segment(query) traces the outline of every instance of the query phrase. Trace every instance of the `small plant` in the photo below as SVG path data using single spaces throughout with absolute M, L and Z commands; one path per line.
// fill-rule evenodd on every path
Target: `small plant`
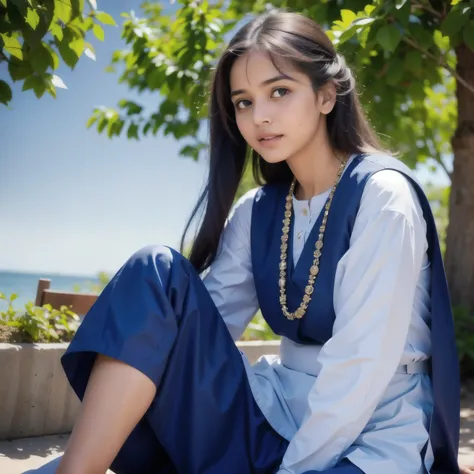
M 270 328 L 264 319 L 260 311 L 259 310 L 245 330 L 241 340 L 247 341 L 252 340 L 274 340 L 279 338 Z
M 75 334 L 80 323 L 80 317 L 66 306 L 62 306 L 59 310 L 53 309 L 50 304 L 38 307 L 31 302 L 25 303 L 25 309 L 20 311 L 13 308 L 13 303 L 18 295 L 12 294 L 8 299 L 4 294 L 0 292 L 0 301 L 7 302 L 7 309 L 4 311 L 0 311 L 0 342 L 69 342 Z
M 102 271 L 98 273 L 96 282 L 92 283 L 89 282 L 86 286 L 86 291 L 93 293 L 100 294 L 110 281 L 112 276 L 106 272 Z M 83 291 L 82 286 L 77 284 L 72 288 L 75 292 L 79 293 Z

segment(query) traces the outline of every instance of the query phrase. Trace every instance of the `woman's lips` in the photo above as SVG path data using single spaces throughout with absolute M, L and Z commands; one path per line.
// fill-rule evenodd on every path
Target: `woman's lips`
M 268 136 L 260 138 L 258 143 L 262 146 L 272 146 L 278 143 L 282 139 L 283 135 L 268 135 Z

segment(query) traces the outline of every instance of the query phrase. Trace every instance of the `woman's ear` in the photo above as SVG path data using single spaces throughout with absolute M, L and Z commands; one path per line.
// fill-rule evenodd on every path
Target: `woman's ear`
M 321 113 L 326 115 L 330 113 L 333 109 L 335 105 L 337 96 L 335 84 L 332 82 L 328 82 L 322 86 L 317 92 L 318 96 L 318 101 Z

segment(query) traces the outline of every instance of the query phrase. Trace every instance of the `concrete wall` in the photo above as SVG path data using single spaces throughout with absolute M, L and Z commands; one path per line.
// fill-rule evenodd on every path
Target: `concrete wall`
M 0 440 L 64 433 L 70 432 L 79 408 L 79 401 L 69 385 L 61 367 L 60 358 L 68 344 L 10 344 L 0 343 Z M 253 364 L 262 354 L 278 354 L 279 346 L 279 341 L 251 341 L 249 342 L 239 342 L 238 346 Z

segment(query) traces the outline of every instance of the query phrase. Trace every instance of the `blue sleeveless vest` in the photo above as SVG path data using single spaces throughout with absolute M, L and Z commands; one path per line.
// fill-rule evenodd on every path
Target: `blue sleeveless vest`
M 428 254 L 431 264 L 431 312 L 432 356 L 431 365 L 434 405 L 430 429 L 430 439 L 435 459 L 431 474 L 459 473 L 457 459 L 459 438 L 460 404 L 459 370 L 450 300 L 434 218 L 426 195 L 413 177 L 409 168 L 394 158 L 383 155 L 359 155 L 352 160 L 345 172 L 335 192 L 326 228 L 323 252 L 320 259 L 320 271 L 315 283 L 313 295 L 304 319 L 290 321 L 282 313 L 279 300 L 279 270 L 282 223 L 284 218 L 285 200 L 289 187 L 289 183 L 266 185 L 256 193 L 253 206 L 251 228 L 251 246 L 252 262 L 255 285 L 262 315 L 275 333 L 301 344 L 323 344 L 331 338 L 335 317 L 333 302 L 333 290 L 337 264 L 349 247 L 351 234 L 366 182 L 374 174 L 383 169 L 393 169 L 403 174 L 412 184 L 418 195 L 427 225 Z M 295 267 L 293 263 L 293 228 L 289 230 L 287 290 L 288 306 L 292 311 L 298 306 L 303 296 L 313 258 L 313 252 L 323 217 L 321 212 L 309 235 L 307 242 Z

